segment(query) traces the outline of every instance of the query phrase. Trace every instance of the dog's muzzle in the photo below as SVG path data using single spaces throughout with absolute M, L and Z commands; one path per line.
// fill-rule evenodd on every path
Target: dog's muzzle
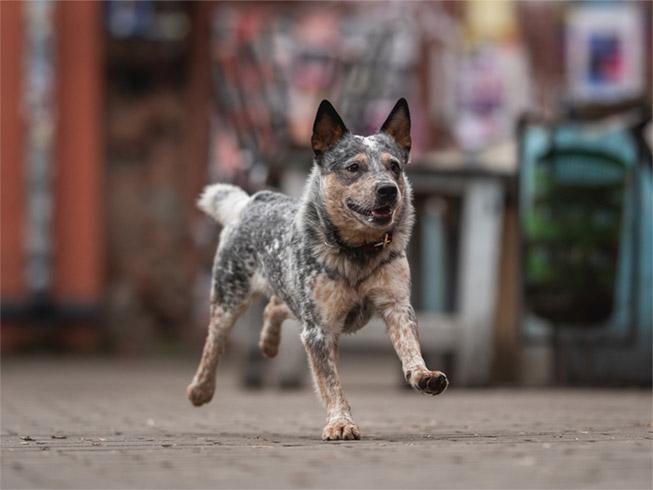
M 379 203 L 384 204 L 390 205 L 394 205 L 397 199 L 398 189 L 396 185 L 392 183 L 388 184 L 382 184 L 377 187 L 376 192 Z
M 360 215 L 369 223 L 373 225 L 381 226 L 389 224 L 392 220 L 395 209 L 394 203 L 391 204 L 383 203 L 373 208 L 365 208 L 349 200 L 347 202 L 347 207 L 351 210 Z

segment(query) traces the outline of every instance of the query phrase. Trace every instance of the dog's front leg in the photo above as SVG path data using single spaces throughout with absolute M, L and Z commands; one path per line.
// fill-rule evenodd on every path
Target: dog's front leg
M 337 335 L 328 333 L 316 326 L 305 327 L 301 335 L 308 357 L 315 383 L 327 408 L 327 423 L 322 434 L 322 440 L 360 439 L 360 433 L 359 429 L 352 419 L 349 405 L 344 396 L 337 368 Z
M 411 305 L 406 301 L 386 305 L 380 310 L 386 324 L 391 341 L 401 361 L 405 378 L 410 385 L 417 390 L 428 394 L 435 395 L 442 393 L 448 387 L 448 381 L 446 375 L 439 371 L 432 371 L 427 368 L 423 359 L 419 343 L 416 315 Z

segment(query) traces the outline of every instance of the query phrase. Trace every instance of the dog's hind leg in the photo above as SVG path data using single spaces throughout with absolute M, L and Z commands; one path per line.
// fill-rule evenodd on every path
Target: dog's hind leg
M 238 229 L 225 228 L 220 237 L 220 243 L 213 262 L 213 269 L 211 295 L 211 308 L 208 331 L 201 360 L 194 377 L 186 392 L 193 405 L 198 406 L 210 401 L 215 391 L 215 373 L 231 330 L 240 315 L 258 293 L 255 289 L 256 262 L 251 249 L 243 246 L 245 242 L 238 234 Z
M 228 336 L 237 319 L 245 308 L 246 304 L 230 308 L 220 304 L 215 304 L 211 306 L 208 332 L 200 362 L 195 375 L 187 390 L 187 394 L 193 405 L 198 406 L 208 402 L 212 399 L 215 390 L 217 365 L 224 351 Z
M 263 315 L 263 324 L 260 336 L 259 347 L 263 354 L 269 358 L 273 358 L 277 356 L 281 337 L 281 328 L 282 324 L 290 315 L 288 308 L 282 300 L 276 296 L 272 296 L 265 309 Z

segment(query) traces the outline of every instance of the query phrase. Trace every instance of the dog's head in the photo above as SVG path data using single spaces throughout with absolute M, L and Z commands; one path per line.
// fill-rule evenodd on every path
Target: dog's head
M 402 98 L 396 104 L 378 133 L 366 137 L 351 134 L 332 105 L 325 99 L 319 106 L 313 128 L 312 143 L 314 159 L 320 170 L 321 179 L 320 184 L 324 207 L 330 220 L 336 227 L 342 238 L 349 242 L 363 242 L 375 239 L 395 225 L 407 203 L 408 186 L 403 171 L 408 161 L 411 144 L 409 107 L 406 100 Z

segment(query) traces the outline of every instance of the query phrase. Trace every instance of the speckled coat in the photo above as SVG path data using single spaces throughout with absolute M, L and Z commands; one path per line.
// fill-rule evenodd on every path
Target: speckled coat
M 378 133 L 367 137 L 351 134 L 329 102 L 323 101 L 318 110 L 311 141 L 315 156 L 312 170 L 302 199 L 296 200 L 277 192 L 261 191 L 250 197 L 239 188 L 226 184 L 208 186 L 199 201 L 199 207 L 224 226 L 214 263 L 209 330 L 200 366 L 188 390 L 189 397 L 196 406 L 206 403 L 214 394 L 216 368 L 229 332 L 238 316 L 256 295 L 263 294 L 271 298 L 265 310 L 260 345 L 263 353 L 271 357 L 277 355 L 282 322 L 291 315 L 303 325 L 301 334 L 317 388 L 327 407 L 327 423 L 322 435 L 324 440 L 360 438 L 360 431 L 352 419 L 349 405 L 343 396 L 336 365 L 338 336 L 343 333 L 351 333 L 363 327 L 376 310 L 385 320 L 390 337 L 401 361 L 407 381 L 419 391 L 435 395 L 445 390 L 448 382 L 444 373 L 426 369 L 419 347 L 416 318 L 410 303 L 410 275 L 405 251 L 414 220 L 411 188 L 403 170 L 409 159 L 410 143 L 410 117 L 406 101 L 401 98 Z

